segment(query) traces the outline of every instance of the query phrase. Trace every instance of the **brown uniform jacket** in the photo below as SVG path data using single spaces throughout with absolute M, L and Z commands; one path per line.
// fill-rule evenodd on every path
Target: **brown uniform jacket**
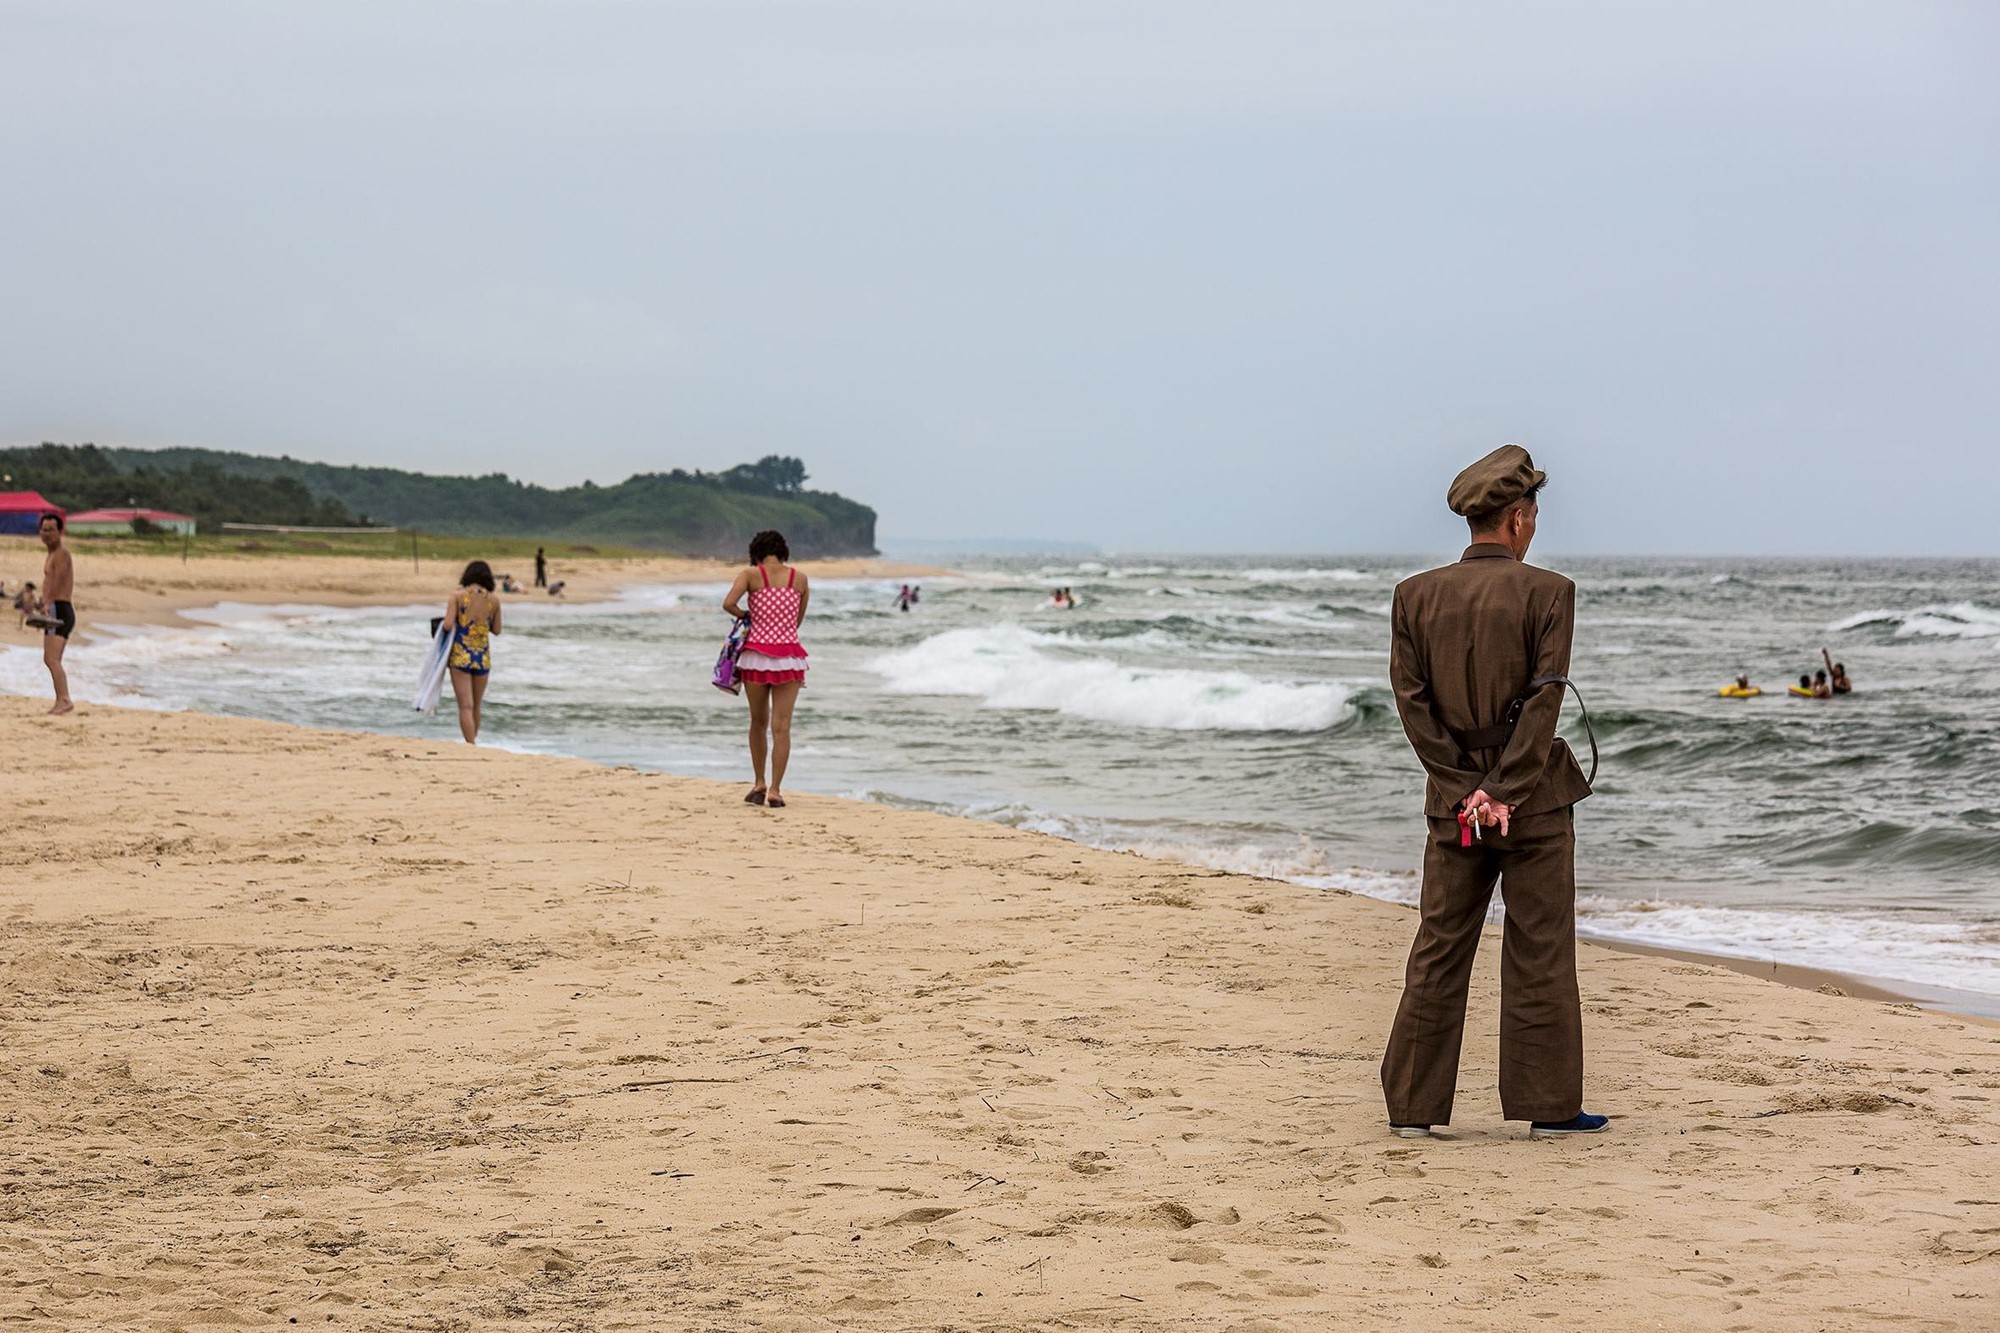
M 1574 622 L 1575 586 L 1560 574 L 1523 564 L 1503 545 L 1477 542 L 1465 551 L 1460 562 L 1414 575 L 1396 586 L 1392 607 L 1391 681 L 1406 734 L 1428 773 L 1426 814 L 1451 820 L 1463 798 L 1482 788 L 1496 802 L 1513 806 L 1518 817 L 1566 808 L 1591 792 L 1569 744 L 1555 736 L 1564 690 L 1559 686 L 1545 687 L 1526 703 L 1505 746 L 1466 749 L 1460 736 L 1505 723 L 1508 707 L 1536 676 L 1568 675 Z

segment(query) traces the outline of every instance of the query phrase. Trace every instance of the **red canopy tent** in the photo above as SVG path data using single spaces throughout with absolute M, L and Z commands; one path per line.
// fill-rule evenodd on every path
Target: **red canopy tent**
M 0 492 L 0 534 L 13 535 L 33 535 L 38 532 L 40 516 L 47 513 L 65 514 L 64 510 L 35 491 Z

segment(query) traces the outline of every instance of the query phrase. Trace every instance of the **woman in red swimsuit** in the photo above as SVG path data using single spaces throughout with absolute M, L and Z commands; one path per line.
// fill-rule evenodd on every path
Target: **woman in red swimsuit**
M 747 803 L 781 809 L 786 804 L 781 793 L 789 757 L 791 724 L 795 703 L 807 675 L 807 654 L 797 635 L 809 602 L 809 579 L 787 563 L 790 549 L 781 533 L 769 530 L 757 533 L 748 546 L 751 566 L 736 577 L 724 602 L 724 610 L 739 620 L 747 614 L 752 626 L 736 663 L 750 710 L 749 741 L 755 785 L 745 798 Z M 767 735 L 771 778 L 766 786 Z M 747 593 L 749 608 L 746 614 L 741 605 Z

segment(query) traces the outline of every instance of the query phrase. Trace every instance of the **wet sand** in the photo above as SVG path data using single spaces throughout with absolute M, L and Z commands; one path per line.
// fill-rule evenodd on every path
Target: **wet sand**
M 1745 975 L 1780 984 L 1867 1000 L 1906 1002 L 1914 998 L 1909 992 L 1892 989 L 1895 984 L 1833 971 L 1766 960 L 1721 956 L 1623 941 L 1594 941 L 1603 947 L 1649 956 L 1722 967 Z M 1974 1015 L 1960 1015 L 1981 1022 L 1989 1021 Z
M 97 707 L 57 720 L 11 698 L 0 709 L 13 748 L 9 835 L 0 847 L 0 1037 L 7 1049 L 0 1324 L 163 1329 L 288 1325 L 371 1329 L 1434 1328 L 1986 1329 L 2000 1322 L 2000 1030 L 1902 1005 L 1820 994 L 1681 960 L 1583 947 L 1591 1106 L 1618 1117 L 1608 1136 L 1544 1144 L 1497 1120 L 1493 948 L 1477 971 L 1456 1127 L 1428 1143 L 1386 1138 L 1374 1072 L 1414 918 L 1388 903 L 1088 849 L 995 826 L 798 794 L 784 813 L 742 806 L 741 787 L 449 745 Z

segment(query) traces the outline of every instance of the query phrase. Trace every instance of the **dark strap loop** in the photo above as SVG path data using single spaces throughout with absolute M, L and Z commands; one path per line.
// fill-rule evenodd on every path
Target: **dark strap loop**
M 1598 747 L 1583 697 L 1572 680 L 1562 675 L 1537 676 L 1530 681 L 1525 691 L 1510 704 L 1503 724 L 1450 733 L 1467 754 L 1478 750 L 1504 747 L 1510 738 L 1520 714 L 1528 699 L 1549 685 L 1562 685 L 1575 696 L 1585 724 L 1591 753 L 1591 765 L 1586 783 L 1594 785 L 1599 765 Z
M 1587 784 L 1594 786 L 1599 764 L 1598 749 L 1593 726 L 1590 721 L 1587 708 L 1580 691 L 1568 677 L 1556 675 L 1538 677 L 1531 681 L 1527 691 L 1510 709 L 1510 719 L 1517 717 L 1527 698 L 1548 685 L 1557 684 L 1565 687 L 1576 698 L 1585 726 L 1591 753 L 1591 767 L 1586 779 Z

